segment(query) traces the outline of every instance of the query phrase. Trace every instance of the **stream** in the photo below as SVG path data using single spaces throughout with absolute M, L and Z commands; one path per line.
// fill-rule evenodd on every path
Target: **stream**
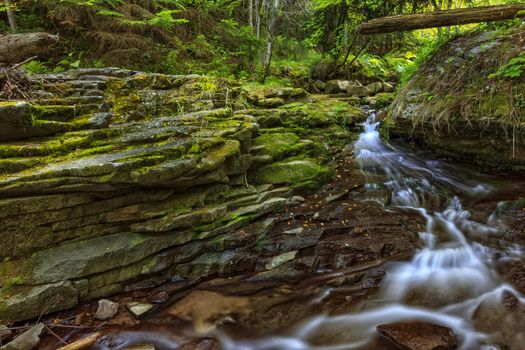
M 220 336 L 223 348 L 229 350 L 260 350 L 281 349 L 285 350 L 318 349 L 334 350 L 341 349 L 375 349 L 374 340 L 377 336 L 376 327 L 381 324 L 403 321 L 424 321 L 445 326 L 454 330 L 462 350 L 477 349 L 500 349 L 490 344 L 490 335 L 476 329 L 475 313 L 484 305 L 497 309 L 506 296 L 511 295 L 521 303 L 525 302 L 524 297 L 500 277 L 494 268 L 494 255 L 499 260 L 509 260 L 522 257 L 523 248 L 514 244 L 495 254 L 495 250 L 476 242 L 475 237 L 485 237 L 499 234 L 506 229 L 494 214 L 487 217 L 485 223 L 472 220 L 470 212 L 464 209 L 458 195 L 474 198 L 489 196 L 493 191 L 490 185 L 461 180 L 450 173 L 442 163 L 434 161 L 423 161 L 387 145 L 382 141 L 378 130 L 379 124 L 372 113 L 364 126 L 364 131 L 355 145 L 354 151 L 362 170 L 368 175 L 367 188 L 367 200 L 381 201 L 381 196 L 374 196 L 377 191 L 386 187 L 391 194 L 390 207 L 395 210 L 414 212 L 423 217 L 426 223 L 425 231 L 419 233 L 421 246 L 411 261 L 390 264 L 386 278 L 378 293 L 371 298 L 360 312 L 332 316 L 324 315 L 314 317 L 299 325 L 287 336 L 271 337 L 246 341 L 236 341 L 224 335 Z M 387 179 L 384 183 L 373 182 L 377 179 Z
M 519 207 L 510 216 L 504 209 L 512 201 L 523 195 L 523 179 L 480 174 L 473 168 L 436 160 L 434 155 L 413 151 L 404 145 L 382 141 L 379 131 L 380 123 L 371 111 L 362 132 L 346 157 L 353 158 L 351 164 L 358 164 L 357 172 L 365 175 L 361 185 L 344 182 L 356 176 L 344 168 L 338 177 L 343 186 L 361 190 L 347 191 L 348 199 L 319 206 L 320 200 L 315 194 L 302 205 L 306 208 L 302 215 L 299 207 L 281 217 L 282 225 L 274 228 L 278 237 L 287 236 L 281 243 L 286 245 L 292 239 L 286 233 L 299 231 L 308 236 L 312 218 L 299 223 L 298 218 L 321 210 L 327 218 L 323 233 L 332 230 L 340 240 L 343 250 L 351 244 L 357 245 L 359 255 L 363 244 L 376 244 L 377 239 L 405 245 L 401 252 L 388 256 L 343 264 L 341 268 L 324 268 L 305 275 L 282 275 L 277 282 L 264 278 L 264 274 L 237 276 L 206 281 L 190 287 L 164 311 L 157 312 L 149 318 L 126 325 L 117 320 L 103 331 L 104 335 L 93 348 L 98 350 L 123 349 L 142 343 L 154 344 L 157 350 L 181 349 L 270 350 L 375 350 L 392 349 L 380 341 L 377 326 L 399 322 L 424 322 L 449 328 L 455 333 L 459 350 L 520 349 L 525 342 L 525 298 L 509 281 L 524 288 L 520 277 L 499 275 L 514 266 L 521 266 L 524 252 L 521 225 L 516 235 L 508 237 L 509 227 L 523 220 L 523 210 Z M 354 215 L 347 222 L 366 220 L 378 225 L 366 239 L 344 226 L 327 227 L 331 214 L 340 212 Z M 68 340 L 84 335 L 84 330 L 75 330 L 63 336 Z M 325 243 L 317 235 L 314 256 L 323 258 L 318 247 Z M 409 241 L 410 234 L 398 232 L 413 226 L 413 243 Z M 356 282 L 333 283 L 338 278 Z M 376 210 L 367 215 L 368 205 Z M 348 216 L 334 216 L 344 222 Z M 56 348 L 50 339 L 49 349 Z M 399 225 L 398 221 L 406 221 L 408 225 Z M 506 348 L 495 344 L 511 344 Z M 382 232 L 374 237 L 374 230 Z M 242 313 L 251 314 L 251 320 Z

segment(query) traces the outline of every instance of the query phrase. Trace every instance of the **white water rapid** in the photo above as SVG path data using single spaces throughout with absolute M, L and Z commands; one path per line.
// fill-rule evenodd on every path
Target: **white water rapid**
M 475 312 L 482 303 L 501 304 L 504 295 L 513 294 L 521 303 L 525 300 L 513 287 L 503 282 L 492 267 L 491 250 L 478 243 L 473 243 L 470 238 L 497 234 L 501 229 L 497 221 L 487 219 L 487 223 L 480 223 L 472 220 L 469 212 L 463 209 L 461 202 L 454 194 L 481 196 L 491 191 L 490 187 L 462 180 L 449 173 L 437 162 L 425 162 L 387 145 L 382 141 L 378 130 L 379 124 L 372 113 L 364 126 L 364 131 L 355 145 L 355 155 L 365 173 L 369 175 L 368 199 L 374 200 L 374 193 L 387 189 L 391 194 L 388 206 L 393 209 L 418 212 L 426 221 L 426 230 L 420 233 L 421 246 L 411 261 L 397 263 L 390 268 L 379 292 L 363 311 L 356 313 L 333 316 L 320 316 L 307 320 L 285 336 L 268 337 L 259 339 L 238 341 L 221 336 L 222 347 L 227 350 L 251 350 L 370 349 L 369 345 L 377 335 L 376 327 L 380 324 L 402 321 L 421 320 L 449 327 L 457 334 L 461 350 L 500 349 L 490 343 L 490 335 L 476 331 L 473 318 Z M 510 258 L 513 252 L 500 252 Z

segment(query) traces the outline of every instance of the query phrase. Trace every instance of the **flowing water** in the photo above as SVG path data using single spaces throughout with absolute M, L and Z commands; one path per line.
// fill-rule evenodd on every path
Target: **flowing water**
M 196 334 L 181 323 L 174 324 L 161 313 L 154 315 L 152 322 L 140 323 L 128 328 L 122 325 L 108 329 L 93 348 L 98 350 L 121 349 L 139 343 L 153 343 L 158 350 L 206 348 L 216 349 L 218 339 L 223 350 L 344 350 L 348 349 L 371 350 L 386 349 L 378 341 L 379 335 L 376 329 L 378 325 L 406 321 L 423 321 L 451 328 L 457 336 L 461 350 L 503 349 L 494 344 L 510 344 L 509 349 L 522 350 L 525 343 L 525 298 L 496 272 L 505 263 L 520 265 L 524 249 L 514 242 L 516 236 L 505 238 L 508 223 L 497 208 L 492 213 L 484 207 L 472 214 L 463 207 L 475 208 L 476 203 L 487 202 L 493 209 L 498 200 L 518 197 L 520 192 L 520 181 L 496 179 L 439 161 L 423 159 L 432 157 L 414 153 L 399 146 L 395 147 L 383 141 L 378 130 L 379 124 L 372 112 L 358 140 L 353 146 L 353 152 L 366 179 L 365 191 L 356 191 L 357 201 L 365 206 L 369 200 L 380 211 L 417 221 L 415 227 L 421 227 L 418 249 L 410 261 L 386 263 L 387 274 L 377 292 L 367 292 L 356 299 L 341 292 L 352 301 L 334 313 L 334 305 L 339 308 L 338 290 L 320 282 L 321 289 L 312 288 L 304 302 L 304 313 L 295 319 L 303 319 L 309 315 L 316 315 L 290 328 L 284 327 L 290 323 L 281 313 L 270 317 L 263 311 L 254 315 L 262 321 L 263 328 L 258 334 L 280 334 L 262 337 L 243 333 L 241 324 L 233 323 L 210 333 Z M 246 304 L 235 304 L 237 299 L 198 300 L 199 311 L 221 314 L 229 303 L 234 312 Z M 283 318 L 284 329 L 279 332 L 264 329 L 265 320 L 272 317 Z M 212 339 L 212 345 L 181 347 L 186 339 L 199 338 Z M 338 275 L 342 272 L 324 270 L 313 276 Z M 311 281 L 307 278 L 302 285 L 297 287 L 299 295 Z M 188 311 L 194 319 L 195 304 L 187 303 Z M 242 278 L 235 282 L 235 277 L 231 282 L 242 290 Z M 343 201 L 335 206 L 348 210 Z M 310 312 L 312 305 L 319 305 L 320 309 Z M 382 222 L 388 231 L 388 221 Z M 509 299 L 513 309 L 509 313 Z M 384 210 L 378 207 L 377 202 L 384 206 Z M 407 242 L 411 250 L 413 243 Z
M 489 196 L 493 190 L 490 186 L 471 181 L 460 179 L 444 165 L 435 161 L 422 161 L 406 152 L 399 151 L 383 142 L 378 131 L 379 125 L 372 113 L 364 126 L 364 131 L 355 145 L 355 154 L 363 171 L 368 174 L 367 193 L 368 200 L 380 200 L 380 193 L 387 189 L 390 194 L 388 209 L 413 212 L 426 220 L 426 229 L 420 233 L 421 246 L 411 261 L 393 264 L 389 267 L 387 276 L 379 292 L 358 312 L 333 316 L 323 315 L 312 318 L 299 325 L 285 336 L 275 336 L 252 340 L 234 340 L 223 335 L 219 335 L 223 348 L 229 350 L 265 350 L 276 349 L 287 350 L 320 349 L 374 349 L 374 340 L 377 336 L 376 327 L 381 324 L 402 321 L 425 321 L 449 327 L 454 330 L 460 343 L 460 349 L 500 349 L 491 343 L 490 334 L 476 330 L 475 314 L 482 305 L 500 305 L 505 296 L 512 295 L 520 302 L 525 301 L 522 295 L 499 277 L 494 268 L 494 250 L 477 242 L 475 238 L 485 238 L 501 233 L 504 228 L 495 215 L 488 216 L 485 222 L 475 222 L 468 211 L 464 209 L 458 196 L 474 198 Z M 512 259 L 521 255 L 521 247 L 513 245 L 497 252 L 498 259 Z

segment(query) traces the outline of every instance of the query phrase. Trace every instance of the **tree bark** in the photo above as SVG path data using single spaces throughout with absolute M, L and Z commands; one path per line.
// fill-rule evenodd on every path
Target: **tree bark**
M 11 0 L 4 0 L 6 6 L 6 10 L 9 24 L 12 32 L 15 33 L 16 33 L 17 29 L 16 19 L 14 13 L 13 8 L 12 10 Z
M 268 76 L 270 71 L 271 61 L 273 53 L 273 48 L 275 31 L 275 27 L 277 20 L 280 3 L 280 0 L 273 0 L 273 6 L 269 6 L 267 14 L 267 19 L 266 42 L 266 49 L 264 57 L 264 61 L 263 65 L 264 73 L 263 82 Z
M 472 8 L 466 8 L 415 14 L 393 16 L 378 18 L 362 24 L 357 27 L 358 34 L 380 34 L 429 28 L 442 27 L 465 24 L 505 20 L 513 19 L 517 17 L 519 12 L 525 10 L 525 4 L 517 4 L 515 5 L 491 6 Z
M 41 59 L 48 59 L 53 52 L 53 47 L 58 41 L 58 37 L 50 34 L 40 32 L 42 33 L 31 33 L 9 34 L 0 34 L 0 63 L 9 64 L 13 64 L 21 62 L 27 58 L 35 56 Z

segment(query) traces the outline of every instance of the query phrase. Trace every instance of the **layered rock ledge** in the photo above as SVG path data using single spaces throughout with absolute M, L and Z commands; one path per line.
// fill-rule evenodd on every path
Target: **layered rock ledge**
M 308 95 L 299 88 L 252 92 L 220 79 L 198 76 L 174 76 L 134 72 L 120 69 L 84 69 L 38 77 L 40 88 L 34 100 L 0 102 L 0 220 L 2 249 L 0 253 L 0 320 L 19 321 L 70 308 L 82 301 L 108 296 L 119 292 L 152 287 L 174 278 L 197 278 L 230 273 L 250 267 L 228 261 L 210 262 L 207 253 L 224 251 L 236 245 L 255 249 L 264 239 L 264 231 L 248 244 L 232 236 L 238 228 L 269 213 L 281 210 L 293 195 L 314 190 L 332 177 L 331 153 L 351 140 L 350 130 L 363 120 L 364 114 L 344 101 Z

